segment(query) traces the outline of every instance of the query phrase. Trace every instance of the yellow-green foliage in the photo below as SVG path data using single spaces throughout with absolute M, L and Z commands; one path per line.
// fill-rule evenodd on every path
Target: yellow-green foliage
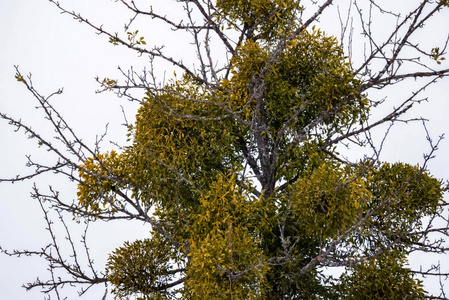
M 113 150 L 104 154 L 97 154 L 95 158 L 88 158 L 81 167 L 83 168 L 79 173 L 82 181 L 78 186 L 78 191 L 77 193 L 79 204 L 86 207 L 94 213 L 107 210 L 108 211 L 115 212 L 111 205 L 115 200 L 117 184 L 122 187 L 126 184 L 127 174 L 126 170 L 127 164 L 123 154 L 119 154 Z
M 295 129 L 302 129 L 322 112 L 334 109 L 338 111 L 335 122 L 341 126 L 359 118 L 362 111 L 367 109 L 367 101 L 358 94 L 359 81 L 355 78 L 343 52 L 335 37 L 326 36 L 322 31 L 313 29 L 312 31 L 304 31 L 295 39 L 290 42 L 287 50 L 282 53 L 268 80 L 267 97 L 267 112 L 271 123 L 274 128 L 279 128 L 294 114 L 295 110 L 285 111 L 285 107 L 297 108 L 301 111 L 296 118 Z M 335 120 L 332 118 L 325 121 L 328 124 Z
M 341 233 L 354 223 L 361 208 L 369 198 L 370 194 L 365 185 L 365 181 L 359 175 L 349 168 L 345 168 L 337 164 L 327 164 L 325 163 L 320 166 L 309 173 L 306 173 L 293 184 L 291 195 L 291 203 L 294 214 L 298 219 L 298 221 L 307 235 L 317 236 L 325 239 Z
M 420 218 L 434 214 L 441 206 L 442 192 L 441 183 L 419 168 L 404 164 L 374 164 L 345 165 L 335 159 L 336 152 L 328 138 L 351 130 L 369 114 L 368 98 L 360 94 L 360 81 L 355 77 L 337 40 L 314 28 L 306 29 L 289 41 L 286 49 L 267 66 L 278 41 L 290 35 L 299 24 L 294 15 L 299 9 L 299 2 L 291 0 L 217 1 L 217 18 L 231 27 L 243 24 L 254 29 L 253 36 L 246 37 L 237 46 L 230 61 L 229 76 L 210 86 L 189 75 L 170 81 L 160 89 L 147 89 L 133 125 L 129 127 L 130 145 L 119 153 L 112 151 L 86 159 L 79 173 L 78 204 L 93 216 L 110 215 L 131 206 L 142 219 L 145 211 L 151 213 L 153 229 L 147 239 L 126 243 L 111 254 L 107 266 L 107 273 L 117 298 L 137 295 L 143 299 L 183 298 L 188 299 L 340 299 L 346 297 L 397 299 L 405 294 L 422 295 L 421 284 L 412 277 L 405 266 L 404 250 L 417 238 L 408 234 L 421 227 Z M 333 248 L 337 256 L 342 250 L 348 260 L 348 253 L 372 255 L 376 258 L 358 264 L 343 276 L 345 283 L 333 290 L 328 288 L 325 275 L 321 274 L 315 257 L 339 237 L 346 249 Z M 169 285 L 182 277 L 184 282 L 174 290 Z M 301 271 L 312 262 L 317 263 L 305 275 Z M 345 237 L 340 236 L 354 225 L 359 226 Z M 131 42 L 139 43 L 138 35 L 131 33 Z M 105 87 L 114 88 L 116 81 L 107 81 Z
M 133 152 L 138 151 L 142 159 L 151 166 L 146 165 L 144 169 L 148 171 L 148 167 L 157 169 L 153 177 L 177 177 L 169 169 L 176 170 L 186 178 L 193 180 L 198 187 L 208 183 L 202 181 L 215 172 L 222 171 L 227 157 L 232 154 L 231 142 L 233 138 L 231 134 L 230 121 L 226 120 L 220 122 L 192 120 L 185 116 L 205 117 L 212 118 L 216 116 L 221 116 L 222 111 L 200 102 L 210 100 L 211 95 L 192 83 L 187 77 L 180 81 L 166 87 L 168 91 L 158 94 L 147 94 L 138 113 L 136 122 Z
M 392 210 L 389 211 L 390 218 L 395 215 L 401 215 L 411 221 L 415 220 L 419 215 L 420 210 L 425 214 L 429 214 L 435 211 L 439 206 L 442 197 L 441 182 L 428 174 L 429 173 L 418 166 L 413 166 L 402 163 L 389 164 L 385 162 L 379 169 L 373 172 L 369 187 L 372 192 L 375 199 L 373 202 L 377 205 L 383 202 L 390 204 Z M 400 221 L 395 219 L 394 221 Z
M 175 268 L 178 255 L 157 233 L 154 233 L 151 238 L 143 240 L 137 240 L 131 243 L 126 241 L 123 246 L 115 250 L 109 257 L 106 269 L 108 274 L 108 278 L 114 287 L 112 291 L 117 297 L 126 299 L 126 297 L 135 294 L 142 294 L 145 299 L 158 299 L 159 294 L 163 294 L 164 288 L 175 276 L 173 270 Z
M 277 37 L 281 33 L 286 30 L 290 30 L 297 25 L 295 18 L 295 15 L 300 9 L 299 1 L 291 0 L 218 0 L 216 6 L 221 9 L 221 17 L 225 16 L 231 20 L 231 24 L 241 25 L 242 23 L 246 23 L 246 26 L 250 26 L 254 27 L 255 34 L 259 35 L 264 39 L 269 40 Z
M 373 226 L 391 238 L 400 238 L 405 240 L 411 238 L 403 235 L 396 236 L 395 232 L 407 232 L 412 228 L 416 228 L 420 229 L 422 227 L 421 218 L 426 215 L 432 215 L 441 207 L 443 194 L 440 181 L 432 177 L 420 167 L 401 163 L 390 164 L 384 163 L 381 167 L 373 171 L 367 184 L 368 189 L 373 193 L 367 208 L 376 210 L 376 214 L 369 218 L 369 225 Z
M 251 119 L 256 102 L 253 98 L 252 80 L 256 77 L 263 76 L 266 81 L 266 88 L 263 96 L 270 133 L 274 136 L 284 129 L 286 122 L 290 120 L 290 125 L 287 130 L 300 131 L 323 112 L 334 111 L 323 120 L 323 128 L 330 130 L 340 130 L 349 124 L 358 121 L 363 120 L 368 113 L 368 100 L 358 92 L 360 82 L 354 76 L 340 46 L 334 37 L 329 37 L 319 30 L 314 30 L 310 32 L 305 31 L 289 43 L 288 47 L 280 56 L 275 64 L 269 67 L 266 74 L 261 74 L 261 70 L 264 68 L 270 52 L 270 47 L 264 45 L 257 41 L 248 40 L 238 48 L 238 55 L 234 56 L 232 63 L 233 78 L 222 82 L 224 90 L 228 92 L 229 100 L 233 110 L 241 112 L 244 119 Z
M 233 299 L 255 299 L 261 296 L 264 276 L 267 270 L 266 260 L 262 251 L 258 247 L 260 231 L 269 229 L 271 225 L 266 212 L 270 205 L 264 205 L 263 200 L 254 197 L 236 187 L 236 177 L 232 176 L 219 176 L 209 192 L 201 196 L 199 211 L 194 217 L 190 242 L 190 265 L 187 273 L 188 277 L 186 284 L 186 296 L 190 299 L 230 299 L 232 294 Z
M 441 182 L 430 176 L 420 168 L 400 163 L 392 164 L 384 163 L 378 168 L 370 168 L 362 171 L 341 166 L 336 163 L 324 163 L 310 171 L 306 172 L 293 184 L 291 194 L 291 204 L 295 214 L 308 235 L 317 235 L 322 238 L 329 238 L 347 229 L 365 216 L 362 212 L 371 210 L 376 212 L 366 221 L 367 227 L 374 226 L 388 238 L 395 238 L 394 232 L 407 232 L 411 227 L 420 228 L 422 215 L 434 214 L 441 205 L 442 194 Z
M 342 299 L 354 300 L 361 299 L 400 299 L 419 298 L 424 297 L 425 293 L 422 286 L 422 281 L 415 278 L 416 276 L 407 268 L 402 266 L 407 263 L 404 253 L 397 251 L 393 251 L 382 254 L 377 258 L 362 262 L 355 266 L 353 270 L 344 274 L 341 279 L 343 292 Z

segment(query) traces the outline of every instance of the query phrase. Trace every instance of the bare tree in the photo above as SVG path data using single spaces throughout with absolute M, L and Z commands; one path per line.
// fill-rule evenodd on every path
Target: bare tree
M 415 252 L 447 254 L 448 222 L 446 204 L 442 199 L 430 214 L 425 208 L 416 208 L 405 227 L 395 224 L 395 219 L 386 225 L 380 220 L 384 211 L 396 211 L 397 198 L 405 198 L 414 193 L 415 182 L 425 182 L 428 163 L 434 156 L 443 135 L 434 141 L 427 130 L 425 118 L 409 116 L 414 107 L 427 100 L 424 90 L 449 75 L 444 59 L 449 39 L 449 31 L 441 24 L 441 39 L 431 44 L 421 42 L 422 35 L 435 29 L 427 27 L 440 13 L 447 13 L 447 1 L 412 1 L 408 4 L 366 0 L 344 1 L 286 1 L 285 8 L 277 1 L 266 1 L 269 5 L 262 9 L 246 11 L 234 4 L 227 5 L 206 0 L 172 1 L 167 12 L 155 2 L 153 6 L 136 1 L 120 0 L 115 2 L 132 15 L 123 32 L 114 32 L 55 1 L 50 0 L 60 11 L 87 26 L 115 46 L 128 48 L 149 61 L 149 66 L 141 71 L 119 69 L 123 79 L 97 78 L 101 92 L 113 91 L 117 96 L 139 104 L 162 116 L 176 120 L 207 123 L 231 120 L 241 130 L 235 133 L 234 146 L 242 168 L 230 168 L 225 162 L 217 163 L 216 170 L 231 170 L 236 177 L 236 185 L 253 197 L 268 200 L 282 194 L 293 194 L 301 173 L 281 176 L 281 166 L 297 155 L 295 151 L 308 146 L 310 140 L 316 141 L 316 150 L 339 165 L 351 168 L 353 173 L 333 187 L 336 194 L 355 184 L 362 184 L 374 170 L 382 170 L 380 162 L 383 145 L 391 127 L 397 123 L 421 122 L 427 134 L 429 149 L 420 168 L 375 203 L 359 195 L 359 204 L 362 208 L 348 224 L 324 238 L 295 270 L 293 277 L 298 278 L 321 268 L 344 267 L 349 268 L 379 257 L 406 244 L 405 251 L 408 255 Z M 30 76 L 24 76 L 17 66 L 16 77 L 35 99 L 57 135 L 51 141 L 26 124 L 1 112 L 0 116 L 18 131 L 22 131 L 55 156 L 54 164 L 47 164 L 29 159 L 30 174 L 0 180 L 6 182 L 29 180 L 47 173 L 65 176 L 100 200 L 92 203 L 62 199 L 57 191 L 50 187 L 48 194 L 33 186 L 32 197 L 40 203 L 52 242 L 38 251 L 0 249 L 10 256 L 32 255 L 41 257 L 48 261 L 50 278 L 27 284 L 26 289 L 41 287 L 44 293 L 52 292 L 61 300 L 60 289 L 66 285 L 80 285 L 82 295 L 93 285 L 108 283 L 112 277 L 95 269 L 86 242 L 87 226 L 78 249 L 63 215 L 72 215 L 88 224 L 92 221 L 137 220 L 149 225 L 154 233 L 175 252 L 177 268 L 164 269 L 156 275 L 164 279 L 153 281 L 150 293 L 174 298 L 188 279 L 186 271 L 192 265 L 189 238 L 182 239 L 176 230 L 186 208 L 179 204 L 180 216 L 172 220 L 154 215 L 155 202 L 143 200 L 135 195 L 145 194 L 149 199 L 157 198 L 154 188 L 120 172 L 99 149 L 107 134 L 103 134 L 93 146 L 85 144 L 50 101 L 63 92 L 61 89 L 45 97 L 34 87 Z M 314 107 L 306 94 L 297 96 L 303 100 L 290 105 L 274 131 L 267 107 L 267 94 L 273 86 L 270 77 L 296 42 L 317 27 L 337 35 L 339 46 L 347 57 L 349 72 L 324 70 L 320 76 L 337 84 L 345 83 L 343 76 L 351 76 L 351 84 L 356 90 L 310 115 Z M 251 264 L 245 269 L 238 270 L 234 261 L 235 245 L 231 243 L 232 223 L 226 225 L 228 229 L 231 268 L 217 266 L 229 282 L 230 296 L 238 298 L 236 282 L 253 272 L 263 272 L 264 268 L 281 268 L 291 263 L 301 239 L 289 231 L 295 218 L 294 203 L 289 200 L 274 209 L 280 216 L 274 233 L 279 241 L 279 252 Z M 201 194 L 203 189 L 191 174 L 159 155 L 139 137 L 138 129 L 125 121 L 135 146 L 167 173 L 162 174 L 183 188 Z M 241 49 L 249 43 L 259 43 L 263 49 L 263 59 L 245 83 L 245 101 L 240 105 L 235 105 L 230 95 L 239 93 L 241 87 L 225 84 L 237 76 L 238 58 L 245 54 Z M 183 33 L 190 38 L 189 44 L 179 46 L 192 51 L 177 54 L 161 45 L 150 45 L 145 36 L 145 29 L 138 28 L 143 20 L 168 32 Z M 441 283 L 440 295 L 422 295 L 428 299 L 448 299 L 443 285 L 449 275 L 438 262 L 427 269 L 412 269 L 413 274 L 438 278 Z M 173 87 L 172 81 L 160 77 L 158 66 L 169 66 L 200 92 Z M 66 257 L 61 249 L 62 239 L 55 234 L 48 210 L 56 212 L 66 232 L 66 240 L 71 250 Z M 392 88 L 402 89 L 402 98 L 391 103 L 386 98 Z M 336 120 L 348 106 L 352 107 L 343 125 Z M 325 194 L 317 210 L 327 214 L 328 206 Z M 181 106 L 167 99 L 166 94 L 187 104 Z M 363 151 L 363 157 L 350 157 L 353 150 Z M 189 107 L 207 107 L 206 112 L 193 109 L 185 109 Z M 118 151 L 126 152 L 126 145 L 116 145 Z M 187 58 L 193 52 L 197 58 L 193 63 Z M 299 120 L 305 116 L 310 118 L 304 125 Z M 145 289 L 131 292 L 145 294 Z M 85 265 L 79 258 L 83 252 Z M 385 106 L 393 107 L 386 112 Z

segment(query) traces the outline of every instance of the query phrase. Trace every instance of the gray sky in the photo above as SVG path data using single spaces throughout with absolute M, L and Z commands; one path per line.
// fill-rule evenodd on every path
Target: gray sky
M 32 73 L 33 82 L 36 89 L 45 95 L 64 87 L 64 93 L 60 96 L 53 98 L 53 103 L 85 141 L 93 145 L 97 135 L 104 132 L 106 123 L 109 123 L 109 140 L 124 141 L 126 131 L 122 125 L 123 117 L 120 104 L 127 108 L 127 117 L 132 120 L 135 112 L 129 104 L 119 100 L 111 93 L 98 95 L 94 91 L 99 88 L 93 77 L 118 76 L 117 67 L 120 63 L 126 68 L 139 62 L 138 57 L 109 44 L 106 38 L 99 37 L 91 30 L 66 15 L 61 15 L 56 8 L 47 1 L 5 0 L 0 3 L 0 110 L 25 121 L 37 130 L 52 135 L 52 129 L 42 121 L 42 114 L 35 108 L 36 102 L 21 83 L 16 82 L 14 65 L 19 65 L 20 71 L 24 74 Z M 51 176 L 26 182 L 0 185 L 0 201 L 2 208 L 0 223 L 0 245 L 8 249 L 39 249 L 50 241 L 38 202 L 29 197 L 34 181 L 45 191 L 48 185 L 56 186 L 69 200 L 75 197 L 76 187 L 67 180 Z M 4 300 L 27 299 L 43 299 L 43 295 L 37 289 L 27 293 L 20 285 L 32 281 L 38 276 L 43 279 L 48 277 L 47 267 L 43 260 L 26 258 L 16 259 L 0 255 L 0 298 Z M 0 168 L 2 177 L 31 172 L 25 166 L 26 160 L 25 155 L 30 153 L 35 160 L 45 159 L 48 155 L 45 150 L 36 151 L 36 142 L 28 140 L 23 133 L 15 133 L 6 122 L 0 122 L 0 135 L 2 142 L 0 148 Z M 118 224 L 95 224 L 88 237 L 94 246 L 92 250 L 100 270 L 105 262 L 106 254 L 126 241 L 145 237 L 149 229 L 140 225 Z M 91 16 L 97 15 L 101 8 L 108 13 L 105 22 L 117 19 L 112 9 L 117 4 L 112 1 L 100 1 L 66 1 L 72 9 L 78 7 Z M 104 287 L 100 287 L 86 294 L 85 299 L 100 299 L 104 293 Z M 76 293 L 69 290 L 63 293 L 71 299 Z M 74 236 L 74 241 L 79 242 L 81 230 Z M 117 30 L 121 28 L 124 22 L 120 22 Z
M 109 140 L 124 142 L 126 130 L 121 126 L 123 119 L 120 105 L 124 106 L 128 119 L 132 120 L 136 108 L 117 98 L 112 93 L 94 94 L 99 85 L 94 81 L 95 76 L 120 78 L 116 66 L 121 65 L 125 69 L 132 65 L 142 65 L 146 62 L 132 53 L 108 43 L 106 38 L 97 35 L 88 27 L 75 21 L 69 15 L 61 15 L 57 9 L 46 0 L 1 0 L 0 5 L 0 110 L 25 121 L 51 136 L 51 129 L 42 120 L 40 112 L 34 109 L 35 101 L 22 85 L 14 79 L 14 65 L 19 65 L 22 74 L 32 73 L 34 86 L 44 95 L 63 87 L 65 93 L 52 99 L 53 103 L 83 139 L 93 145 L 96 135 L 103 133 L 105 125 L 109 122 Z M 0 222 L 0 245 L 8 249 L 35 249 L 46 245 L 49 239 L 38 203 L 29 196 L 34 181 L 43 189 L 52 184 L 70 199 L 74 199 L 76 186 L 66 180 L 49 176 L 34 180 L 12 184 L 0 183 L 0 201 L 2 208 Z M 45 262 L 36 258 L 15 259 L 0 255 L 0 298 L 4 300 L 27 299 L 43 299 L 38 290 L 26 293 L 20 286 L 26 282 L 33 281 L 38 274 L 41 278 L 48 278 Z M 0 124 L 0 177 L 13 176 L 19 173 L 27 173 L 25 155 L 30 154 L 37 159 L 46 159 L 48 155 L 45 150 L 36 151 L 36 143 L 27 139 L 22 133 L 16 133 L 3 120 Z M 417 125 L 407 126 L 400 125 L 394 128 L 386 143 L 383 159 L 391 161 L 404 161 L 414 164 L 422 162 L 422 154 L 429 150 L 422 127 Z M 108 253 L 124 241 L 144 237 L 149 229 L 140 225 L 110 224 L 95 224 L 89 236 L 92 242 L 91 247 L 100 269 Z M 431 101 L 420 106 L 415 113 L 431 119 L 428 127 L 433 138 L 443 133 L 449 133 L 449 82 L 447 78 L 428 91 Z M 87 18 L 111 25 L 112 31 L 120 31 L 127 17 L 117 2 L 106 0 L 71 0 L 63 1 L 70 9 L 80 10 Z M 437 178 L 449 178 L 449 138 L 443 141 L 435 159 L 430 163 L 429 168 Z M 88 293 L 85 299 L 100 299 L 104 292 L 102 287 Z M 166 38 L 158 35 L 158 29 L 150 28 L 152 41 Z M 403 94 L 405 90 L 397 90 L 388 96 L 393 98 Z M 64 292 L 69 297 L 75 292 Z M 77 242 L 80 237 L 73 237 Z

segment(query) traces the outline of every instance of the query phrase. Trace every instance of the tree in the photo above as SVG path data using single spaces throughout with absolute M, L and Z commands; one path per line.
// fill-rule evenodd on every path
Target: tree
M 22 122 L 2 113 L 1 117 L 56 155 L 57 159 L 53 166 L 30 161 L 29 165 L 36 168 L 34 174 L 1 180 L 8 181 L 26 180 L 43 173 L 52 172 L 66 176 L 78 185 L 77 201 L 67 203 L 55 190 L 45 193 L 34 187 L 33 195 L 41 204 L 53 243 L 40 251 L 2 251 L 10 255 L 40 255 L 49 262 L 51 279 L 28 284 L 28 288 L 41 287 L 47 292 L 54 291 L 59 299 L 60 288 L 67 284 L 91 285 L 108 282 L 119 300 L 135 295 L 139 299 L 232 299 L 387 298 L 430 297 L 418 275 L 445 277 L 437 265 L 428 270 L 417 270 L 408 266 L 407 256 L 413 252 L 446 253 L 447 221 L 443 215 L 446 204 L 442 196 L 447 187 L 428 173 L 427 166 L 441 139 L 434 143 L 428 135 L 430 150 L 421 166 L 381 161 L 382 144 L 372 136 L 381 125 L 413 121 L 426 122 L 423 118 L 408 118 L 407 113 L 423 100 L 420 96 L 426 87 L 449 75 L 449 69 L 442 68 L 447 40 L 440 45 L 423 46 L 415 38 L 438 13 L 447 9 L 447 1 L 422 1 L 406 13 L 401 14 L 369 1 L 356 1 L 347 5 L 344 17 L 340 9 L 341 37 L 336 38 L 319 29 L 319 19 L 335 14 L 330 0 L 318 4 L 291 0 L 225 1 L 172 1 L 186 15 L 181 19 L 133 1 L 119 0 L 133 15 L 123 35 L 111 32 L 51 0 L 62 12 L 91 27 L 115 46 L 123 46 L 151 59 L 150 70 L 123 72 L 123 81 L 107 78 L 98 81 L 103 89 L 140 104 L 134 124 L 127 124 L 129 143 L 107 152 L 100 152 L 99 143 L 89 148 L 49 102 L 50 97 L 42 96 L 17 67 L 16 77 L 35 97 L 55 130 L 59 147 Z M 47 209 L 70 214 L 78 221 L 140 220 L 152 227 L 147 239 L 128 242 L 110 253 L 104 275 L 95 269 L 88 253 L 87 271 L 76 259 L 77 249 L 73 249 L 74 263 L 61 255 Z M 146 38 L 133 26 L 137 19 L 147 17 L 191 36 L 197 60 L 193 67 L 170 55 L 163 47 L 147 45 Z M 390 87 L 418 79 L 419 85 L 383 117 L 372 117 L 382 100 L 371 99 L 372 90 L 387 91 Z M 395 20 L 396 26 L 378 38 L 371 17 L 379 14 Z M 170 63 L 179 74 L 162 83 L 152 67 L 159 60 Z M 343 275 L 333 277 L 326 269 L 343 266 Z M 353 54 L 354 42 L 365 47 L 363 55 Z M 365 152 L 362 157 L 346 158 L 359 148 Z M 68 279 L 56 275 L 61 268 L 68 273 Z M 360 18 L 358 27 L 352 20 L 354 16 Z M 447 299 L 442 288 L 440 299 Z

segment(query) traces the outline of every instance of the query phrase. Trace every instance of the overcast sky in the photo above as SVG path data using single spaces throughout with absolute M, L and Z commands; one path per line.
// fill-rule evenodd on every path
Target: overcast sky
M 99 88 L 93 77 L 118 77 L 117 66 L 121 65 L 125 69 L 132 65 L 144 65 L 145 61 L 122 48 L 111 46 L 105 37 L 98 36 L 88 27 L 75 21 L 69 15 L 61 15 L 54 5 L 45 0 L 0 0 L 0 111 L 30 123 L 33 127 L 51 135 L 51 128 L 42 121 L 40 112 L 35 109 L 35 101 L 22 85 L 14 79 L 15 72 L 14 65 L 18 65 L 23 75 L 32 73 L 34 86 L 44 95 L 63 87 L 65 93 L 54 98 L 52 102 L 84 140 L 93 145 L 97 134 L 101 134 L 109 122 L 109 140 L 123 142 L 125 138 L 121 105 L 125 107 L 127 118 L 131 121 L 135 113 L 135 107 L 117 98 L 111 93 L 95 94 L 95 90 Z M 29 196 L 34 181 L 43 189 L 52 184 L 70 199 L 74 199 L 76 187 L 67 180 L 50 177 L 12 184 L 0 183 L 0 246 L 10 249 L 35 249 L 46 245 L 49 239 L 38 203 Z M 5 300 L 28 299 L 42 299 L 39 290 L 26 293 L 21 284 L 34 280 L 36 276 L 47 279 L 46 263 L 38 259 L 16 259 L 0 255 L 0 299 Z M 28 140 L 22 133 L 16 133 L 2 120 L 0 124 L 0 178 L 29 172 L 24 166 L 26 162 L 25 154 L 33 154 L 34 158 L 45 159 L 48 154 L 43 150 L 36 151 L 36 142 Z M 404 161 L 414 164 L 422 162 L 422 154 L 429 150 L 422 127 L 413 125 L 408 127 L 398 125 L 387 140 L 383 158 L 390 161 Z M 124 241 L 145 237 L 149 229 L 140 225 L 130 226 L 122 224 L 96 224 L 91 233 L 92 249 L 99 267 L 103 264 L 107 254 Z M 428 92 L 431 101 L 423 105 L 416 111 L 431 120 L 428 127 L 435 140 L 441 133 L 449 133 L 449 83 L 446 78 Z M 82 11 L 87 18 L 99 20 L 99 24 L 110 24 L 112 31 L 121 29 L 128 17 L 117 3 L 107 0 L 74 0 L 63 1 L 69 8 Z M 428 167 L 437 178 L 449 178 L 449 138 L 441 143 L 437 156 Z M 100 287 L 87 294 L 86 299 L 101 299 L 105 289 Z M 150 28 L 153 33 L 152 39 L 165 38 L 157 35 L 158 29 Z M 449 20 L 440 25 L 448 27 Z M 401 90 L 396 95 L 405 92 Z M 68 292 L 67 296 L 75 294 Z
M 14 65 L 18 65 L 24 75 L 32 72 L 33 84 L 42 94 L 47 95 L 63 87 L 63 95 L 53 98 L 53 103 L 85 141 L 93 145 L 97 135 L 104 132 L 106 124 L 109 124 L 109 140 L 124 141 L 126 131 L 122 124 L 124 119 L 120 105 L 124 105 L 129 121 L 133 119 L 136 109 L 122 100 L 117 99 L 112 93 L 97 95 L 94 91 L 99 88 L 93 77 L 118 76 L 117 66 L 122 65 L 125 69 L 134 64 L 142 64 L 141 59 L 109 44 L 106 38 L 97 36 L 94 32 L 66 15 L 61 15 L 53 5 L 45 0 L 32 1 L 22 0 L 2 0 L 0 4 L 0 111 L 5 112 L 30 124 L 37 130 L 52 135 L 52 129 L 42 119 L 42 114 L 34 108 L 36 104 L 35 100 L 14 77 L 15 73 Z M 30 198 L 31 189 L 34 181 L 45 191 L 50 184 L 58 189 L 69 199 L 75 198 L 75 186 L 67 180 L 52 176 L 26 182 L 10 184 L 0 184 L 0 201 L 1 205 L 0 226 L 0 246 L 9 249 L 39 249 L 49 243 L 49 237 L 45 229 L 46 225 L 37 201 Z M 41 259 L 11 258 L 0 254 L 0 299 L 5 300 L 28 299 L 43 299 L 43 295 L 37 289 L 28 293 L 20 285 L 32 281 L 38 276 L 43 279 L 48 278 L 47 266 Z M 26 160 L 25 155 L 31 154 L 34 159 L 39 160 L 48 156 L 45 150 L 36 151 L 36 142 L 28 140 L 23 133 L 16 133 L 3 120 L 0 124 L 0 177 L 12 176 L 21 173 L 30 173 L 25 167 Z M 100 270 L 105 263 L 106 255 L 125 241 L 145 237 L 150 229 L 140 225 L 133 226 L 109 223 L 106 227 L 95 223 L 88 237 L 94 246 L 92 250 Z M 99 15 L 103 22 L 120 20 L 120 16 L 112 9 L 118 5 L 112 1 L 97 1 L 65 1 L 70 8 L 83 10 L 90 16 Z M 99 287 L 87 294 L 85 299 L 101 299 L 104 293 L 104 287 Z M 75 290 L 62 293 L 72 299 L 76 295 Z M 74 236 L 75 242 L 80 240 L 81 227 Z M 121 29 L 124 22 L 120 21 L 117 30 Z M 105 150 L 110 145 L 105 143 Z M 98 14 L 101 9 L 104 13 Z

